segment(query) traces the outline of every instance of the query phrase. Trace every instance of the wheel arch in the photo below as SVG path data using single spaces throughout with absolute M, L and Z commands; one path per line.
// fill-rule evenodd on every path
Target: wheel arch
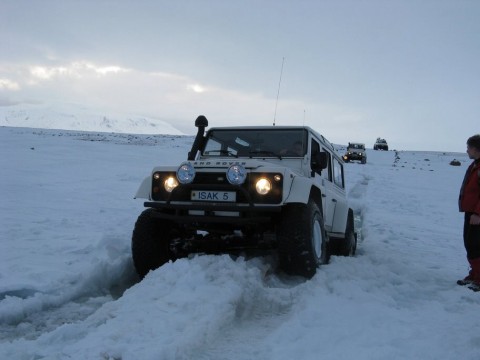
M 323 217 L 324 212 L 323 214 L 322 198 L 322 194 L 321 189 L 312 185 L 310 192 L 309 198 L 313 200 L 318 207 Z
M 322 190 L 317 186 L 313 183 L 311 179 L 299 177 L 295 177 L 293 181 L 290 188 L 290 192 L 288 196 L 285 200 L 285 204 L 294 203 L 299 203 L 307 205 L 310 199 L 313 199 L 315 203 L 321 211 L 323 217 L 322 194 Z

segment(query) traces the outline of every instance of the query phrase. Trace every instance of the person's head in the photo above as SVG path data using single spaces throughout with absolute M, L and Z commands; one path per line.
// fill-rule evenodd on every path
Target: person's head
M 472 159 L 476 160 L 480 158 L 480 134 L 478 134 L 471 136 L 467 141 L 467 155 L 468 153 L 470 159 Z

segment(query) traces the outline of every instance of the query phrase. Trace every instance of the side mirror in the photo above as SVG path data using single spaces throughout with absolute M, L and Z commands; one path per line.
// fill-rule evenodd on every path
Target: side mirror
M 320 171 L 328 167 L 328 156 L 327 152 L 319 152 L 315 154 L 314 154 L 312 158 L 311 163 L 312 170 L 316 171 Z

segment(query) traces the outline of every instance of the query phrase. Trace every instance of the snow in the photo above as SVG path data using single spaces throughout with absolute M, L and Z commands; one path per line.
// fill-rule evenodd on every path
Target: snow
M 132 199 L 138 186 L 154 165 L 176 165 L 185 159 L 193 138 L 185 136 L 99 133 L 0 127 L 0 185 L 2 192 L 0 209 L 0 359 L 246 359 L 480 359 L 480 337 L 477 317 L 480 295 L 455 284 L 468 271 L 462 237 L 463 216 L 457 209 L 458 191 L 469 159 L 462 153 L 374 151 L 368 148 L 368 164 L 345 164 L 348 198 L 356 213 L 359 242 L 356 257 L 332 257 L 331 263 L 320 268 L 310 281 L 288 276 L 277 271 L 274 256 L 198 255 L 167 264 L 138 281 L 130 256 L 130 236 L 137 217 L 143 209 L 143 201 Z M 458 159 L 462 166 L 449 166 L 452 159 Z
M 124 113 L 69 103 L 52 103 L 50 104 L 21 104 L 6 106 L 0 106 L 0 126 L 54 129 L 106 132 L 144 134 L 152 134 L 159 133 L 175 135 L 185 135 L 179 130 L 171 125 L 172 121 L 166 121 L 136 114 Z

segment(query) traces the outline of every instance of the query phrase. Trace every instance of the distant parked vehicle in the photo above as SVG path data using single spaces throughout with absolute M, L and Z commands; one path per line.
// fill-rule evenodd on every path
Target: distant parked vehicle
M 367 157 L 365 148 L 365 144 L 361 143 L 352 143 L 348 143 L 347 151 L 343 157 L 343 158 L 345 162 L 354 161 L 354 160 L 359 161 L 363 164 L 366 164 L 367 160 Z
M 388 145 L 386 140 L 382 138 L 377 138 L 377 139 L 373 147 L 374 150 L 383 150 L 388 151 Z

